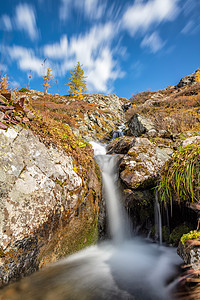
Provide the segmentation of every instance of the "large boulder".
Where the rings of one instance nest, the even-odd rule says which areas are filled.
[[[153,144],[146,138],[136,138],[133,146],[129,149],[127,153],[122,160],[120,166],[120,177],[122,181],[127,187],[132,189],[145,188],[153,186],[158,175],[160,170],[164,164],[169,158],[168,155]]]
[[[156,136],[157,132],[155,125],[150,119],[143,116],[139,114],[134,114],[128,122],[128,129],[129,127],[128,133],[133,136],[138,137],[144,134],[146,134],[149,136]]]
[[[31,131],[18,127],[10,128],[6,131],[0,130],[0,187],[1,193],[0,216],[0,239],[2,247],[6,247],[15,240],[22,239],[29,234],[42,223],[47,221],[50,211],[62,206],[75,207],[78,200],[78,195],[73,197],[73,201],[68,202],[71,198],[69,193],[76,190],[82,186],[82,179],[77,175],[73,169],[73,162],[72,157],[64,155],[61,151],[56,150],[52,148],[48,149]]]
[[[101,185],[97,173],[98,166],[92,161],[87,175],[81,176],[77,169],[73,164],[73,157],[67,154],[54,146],[47,147],[32,132],[17,125],[6,130],[0,130],[0,193],[1,197],[0,208],[0,286],[4,285],[23,276],[31,273],[40,267],[82,248],[96,239],[97,235],[97,225],[100,197],[100,191]]]
[[[133,145],[134,147],[135,142],[135,138],[126,136],[122,136],[124,137],[121,137],[112,141],[112,142],[108,144],[107,149],[107,154],[126,154]]]

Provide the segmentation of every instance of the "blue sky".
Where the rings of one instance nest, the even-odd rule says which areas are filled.
[[[193,72],[200,67],[200,0],[137,0],[133,1],[127,0],[29,0],[23,1],[13,0],[1,1],[0,18],[0,35],[1,39],[0,58],[1,73],[9,76],[10,86],[14,88],[27,87],[30,70],[32,70],[30,88],[43,91],[43,76],[46,68],[51,66],[54,78],[51,82],[50,94],[58,93],[67,94],[70,72],[78,61],[82,64],[87,78],[87,93],[112,93],[129,98],[134,93],[146,90],[158,90],[170,85],[177,84],[180,78]]]

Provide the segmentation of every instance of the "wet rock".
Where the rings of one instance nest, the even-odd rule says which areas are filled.
[[[133,226],[136,230],[137,227],[138,232],[139,232],[146,235],[147,236],[151,229],[154,224],[154,202],[155,198],[154,191],[151,189],[143,190],[139,190],[125,189],[123,192],[123,199],[124,205],[126,209],[128,212],[133,224]]]
[[[15,242],[9,249],[5,251],[0,263],[0,287],[7,285],[8,283],[16,281],[25,276],[29,275],[38,270],[38,263],[37,258],[39,251],[39,247],[37,238],[33,236],[29,237],[26,237],[23,239]]]
[[[135,142],[135,138],[131,137],[130,137],[125,136],[118,139],[114,140],[110,143],[108,144],[107,149],[107,154],[115,154],[113,153],[120,154],[126,154],[133,145],[134,147]]]
[[[178,246],[177,251],[178,255],[184,260],[185,264],[190,265],[195,270],[199,270],[200,268],[200,241],[196,240],[188,240],[190,241],[186,241],[186,242],[184,245],[180,242]]]

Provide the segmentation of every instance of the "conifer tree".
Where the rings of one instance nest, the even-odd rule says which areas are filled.
[[[53,77],[51,73],[52,72],[51,68],[47,68],[47,72],[45,76],[43,77],[44,81],[44,84],[43,85],[45,89],[45,92],[47,92],[47,90],[50,86],[49,82],[50,82],[51,79],[53,79]]]
[[[71,71],[71,78],[69,78],[70,81],[68,85],[69,85],[69,94],[73,96],[73,97],[77,97],[82,98],[82,93],[85,92],[86,88],[86,83],[83,69],[81,67],[83,66],[79,64],[81,63],[79,62],[77,62],[77,64],[74,69],[74,71]]]
[[[6,74],[2,77],[1,78],[0,85],[0,89],[3,90],[7,90],[8,88],[8,77]]]

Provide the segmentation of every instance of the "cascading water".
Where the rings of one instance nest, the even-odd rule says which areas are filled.
[[[130,224],[124,208],[121,203],[119,198],[120,194],[119,190],[118,190],[116,182],[118,178],[116,170],[117,161],[116,163],[117,156],[109,155],[105,155],[105,148],[96,147],[96,145],[94,142],[90,144],[92,144],[95,150],[95,154],[98,153],[95,157],[96,160],[101,169],[102,173],[103,185],[103,192],[105,196],[106,203],[109,223],[109,228],[112,239],[114,242],[119,243],[126,239],[130,238],[131,235]]]
[[[125,124],[123,124],[119,126],[118,129],[119,130],[114,131],[112,139],[118,138],[122,136],[124,136],[124,132],[122,131],[126,128]]]
[[[161,246],[162,244],[162,221],[160,207],[158,200],[157,190],[156,189],[155,196],[154,212],[155,218],[155,238],[157,241],[158,239]]]
[[[66,258],[31,276],[23,280],[17,284],[15,290],[13,286],[10,294],[16,297],[7,299],[46,300],[56,299],[61,300],[71,299],[76,300],[102,300],[106,299],[113,300],[122,299],[149,300],[172,299],[167,282],[176,274],[176,267],[181,261],[174,249],[153,244],[139,238],[133,237],[130,240],[130,235],[127,235],[128,228],[122,208],[120,204],[119,197],[113,176],[114,157],[106,156],[104,147],[100,146],[96,143],[92,143],[96,154],[98,155],[97,160],[101,165],[108,211],[112,240],[92,246]]]

